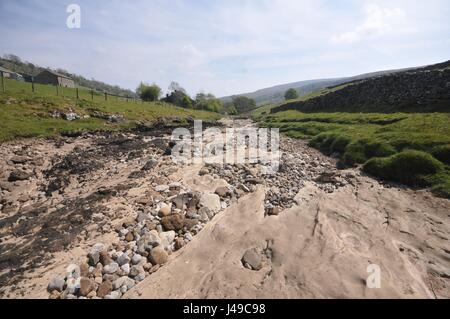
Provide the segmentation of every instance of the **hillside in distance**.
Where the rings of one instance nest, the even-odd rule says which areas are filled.
[[[289,110],[295,110],[303,112],[426,112],[450,112],[450,61],[419,68],[410,68],[402,71],[380,74],[376,76],[355,79],[336,90],[332,90],[328,93],[311,98],[304,101],[292,101],[271,109],[271,113]]]
[[[336,86],[345,83],[379,76],[386,75],[409,70],[413,68],[407,68],[405,69],[399,69],[379,71],[349,77],[322,79],[308,80],[284,84],[262,89],[249,93],[238,94],[230,96],[222,97],[221,100],[226,103],[231,101],[234,96],[243,96],[254,99],[257,105],[260,106],[266,104],[276,104],[284,101],[284,95],[287,90],[291,88],[298,89],[300,96],[305,96],[310,94],[310,93],[318,91],[331,86]]]
[[[109,84],[93,79],[87,79],[83,76],[72,73],[63,69],[52,69],[43,67],[21,59],[17,55],[7,54],[0,58],[0,66],[12,71],[22,74],[27,74],[33,76],[35,76],[41,72],[48,69],[55,72],[66,75],[74,80],[77,86],[117,95],[133,97],[137,97],[135,92],[127,89],[122,88],[116,85]]]

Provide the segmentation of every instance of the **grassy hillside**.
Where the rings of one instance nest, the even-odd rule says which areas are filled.
[[[340,157],[343,165],[364,164],[364,169],[369,173],[386,179],[405,183],[414,186],[432,186],[435,191],[450,198],[450,113],[395,113],[391,114],[373,113],[303,113],[296,111],[285,111],[257,118],[263,126],[278,127],[280,131],[291,137],[310,139],[310,145],[328,154],[334,154]],[[431,170],[422,171],[430,166]]]
[[[381,112],[385,113],[404,112],[450,112],[450,70],[445,66],[449,63],[437,64],[434,69],[418,69],[375,77],[352,82],[347,85],[334,87],[332,91],[303,101],[289,101],[277,107],[271,109],[271,113],[289,110],[295,110],[303,112]]]
[[[220,115],[216,113],[179,108],[170,104],[160,102],[152,103],[138,103],[110,97],[106,102],[102,94],[95,94],[93,101],[89,90],[79,88],[79,97],[77,101],[75,89],[67,88],[58,88],[58,97],[55,86],[35,84],[35,92],[31,93],[31,84],[12,80],[5,79],[6,93],[0,93],[0,142],[20,137],[50,136],[65,132],[71,132],[83,130],[119,130],[133,127],[139,122],[151,122],[163,117],[176,117],[181,119],[190,117],[208,120],[218,119]],[[74,112],[82,118],[71,121],[51,115],[59,113]],[[123,116],[123,121],[113,122],[104,119],[109,115]]]
[[[352,85],[350,83],[342,84],[337,86],[326,88],[311,92],[298,98],[293,100],[289,100],[289,103],[302,102],[316,97],[325,95],[329,93],[337,91],[350,85]],[[283,102],[272,104],[267,104],[259,107],[251,112],[251,116],[255,118],[269,114],[273,108],[276,108],[288,102],[284,101]]]
[[[94,89],[100,91],[123,96],[136,96],[135,92],[127,89],[124,89],[116,85],[112,85],[99,81],[92,79],[90,80],[80,75],[77,75],[61,69],[57,69],[53,71],[64,74],[74,80],[77,86],[82,87]],[[28,74],[34,76],[47,69],[45,68],[22,60],[16,56],[7,55],[4,57],[0,57],[0,66],[15,72]]]
[[[258,90],[254,92],[235,95],[236,96],[243,96],[254,99],[258,106],[280,104],[284,104],[284,95],[287,90],[291,88],[297,89],[300,93],[302,95],[306,96],[314,92],[316,92],[331,86],[335,86],[355,81],[392,74],[409,70],[419,69],[421,68],[407,68],[405,69],[399,69],[380,71],[357,75],[356,76],[348,77],[324,79],[309,80],[289,83],[275,86]],[[233,96],[221,97],[222,102],[230,102]],[[447,65],[444,63],[426,67],[428,69],[433,69],[439,66]]]

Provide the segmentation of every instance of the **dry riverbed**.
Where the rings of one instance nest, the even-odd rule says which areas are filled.
[[[435,197],[425,190],[417,191],[378,181],[363,175],[358,169],[336,170],[336,161],[307,146],[303,141],[283,138],[281,142],[282,159],[279,171],[273,175],[261,175],[258,164],[234,165],[176,165],[169,156],[170,144],[169,130],[149,130],[133,133],[102,133],[54,139],[30,139],[0,144],[0,298],[310,298],[372,297],[395,298],[450,298],[450,201]],[[380,267],[381,288],[367,288],[367,266],[374,264]],[[246,121],[224,121],[225,125],[250,126]]]

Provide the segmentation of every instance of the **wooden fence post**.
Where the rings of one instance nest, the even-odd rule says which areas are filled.
[[[105,91],[104,96],[106,102],[107,100],[107,93]]]
[[[93,102],[94,98],[94,92],[95,91],[91,90],[91,99]]]
[[[32,83],[31,81],[32,87],[32,92],[34,93],[35,92],[34,79],[32,76]]]
[[[78,100],[79,99],[79,95],[78,86],[76,89],[76,99]]]
[[[0,71],[1,75],[2,83],[2,90],[4,94],[5,92],[5,86],[4,79],[4,75],[2,71]]]

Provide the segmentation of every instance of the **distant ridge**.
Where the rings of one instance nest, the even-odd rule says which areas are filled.
[[[304,112],[418,112],[450,112],[450,61],[424,67],[405,69],[393,72],[373,73],[368,77],[356,77],[341,88],[303,101],[297,101],[287,102],[270,110],[271,113],[289,110],[296,110]]]
[[[307,80],[301,81],[278,85],[272,87],[260,89],[254,92],[239,94],[223,97],[220,99],[224,102],[230,102],[234,96],[243,96],[254,99],[258,106],[266,104],[276,104],[284,101],[284,93],[290,88],[298,89],[302,97],[316,91],[329,87],[336,86],[349,82],[385,75],[417,69],[424,69],[435,66],[437,65],[427,65],[418,67],[388,70],[372,72],[349,77],[336,78]],[[449,62],[443,62],[439,65],[444,65]]]

